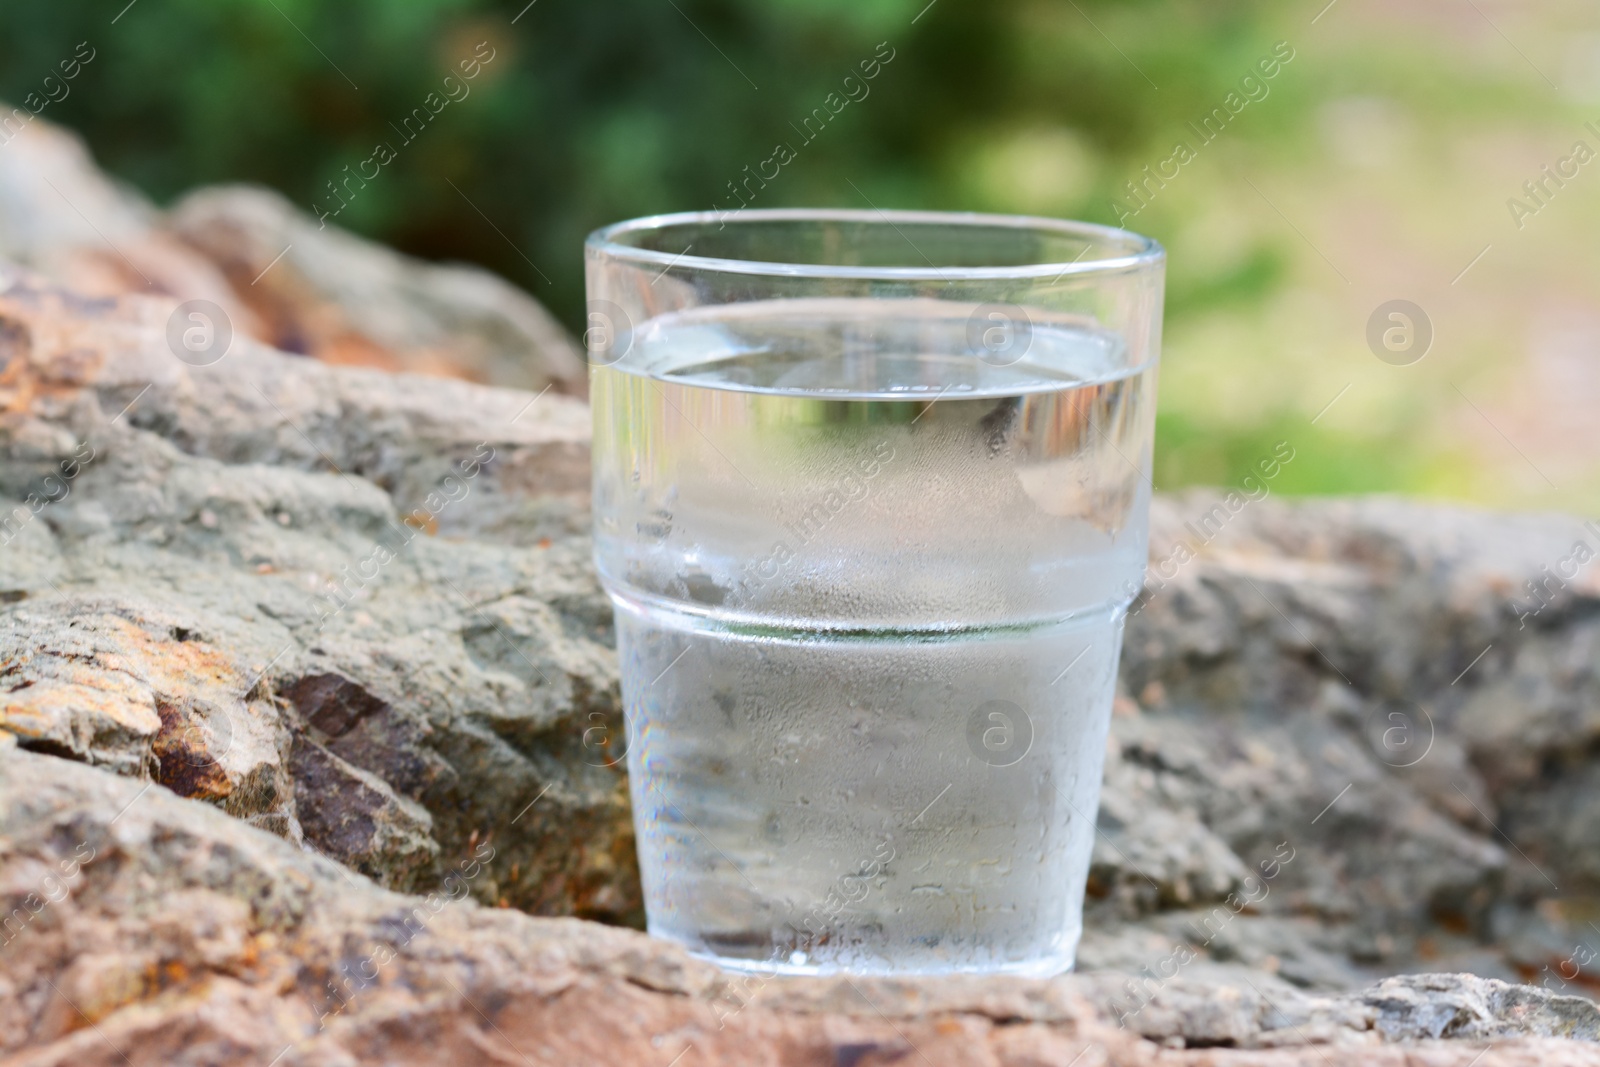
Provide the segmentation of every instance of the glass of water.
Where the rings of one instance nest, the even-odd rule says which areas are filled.
[[[765,973],[1058,973],[1071,967],[1078,942],[1123,618],[1143,575],[1165,254],[1156,242],[1123,230],[1035,218],[902,212],[771,210],[661,216],[612,225],[587,241],[596,565],[615,606],[634,815],[650,932],[726,966]]]

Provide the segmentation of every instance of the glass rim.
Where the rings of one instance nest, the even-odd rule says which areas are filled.
[[[667,213],[624,220],[590,232],[584,246],[610,258],[663,268],[663,272],[682,266],[714,272],[784,277],[910,281],[1022,280],[1117,273],[1158,264],[1165,259],[1165,250],[1155,239],[1115,226],[1037,216],[971,212],[812,208],[764,208],[725,213],[716,211]],[[898,224],[958,226],[1004,230],[1026,230],[1082,239],[1112,254],[1063,262],[1044,262],[997,266],[962,266],[878,267],[736,259],[666,252],[623,243],[619,237],[687,225],[737,225],[743,222],[836,222],[869,223],[900,229]]]

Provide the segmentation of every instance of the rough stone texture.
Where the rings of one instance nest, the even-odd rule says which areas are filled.
[[[563,328],[534,298],[487,271],[467,265],[435,265],[407,257],[305,214],[270,189],[230,186],[195,190],[166,214],[97,169],[77,135],[36,118],[9,136],[0,153],[0,255],[86,294],[156,293],[209,301],[223,308],[235,330],[289,351],[337,363],[366,365],[534,389],[583,394],[587,384],[582,354]],[[0,102],[0,116],[13,110]]]
[[[1558,586],[1546,576],[1585,552],[1600,555],[1600,526],[1558,516],[1505,516],[1391,500],[1250,504],[1221,525],[1200,526],[1219,494],[1195,493],[1157,503],[1151,559],[1174,560],[1181,541],[1196,557],[1142,596],[1126,633],[1122,699],[1115,720],[1083,963],[1132,971],[1165,960],[1181,942],[1216,960],[1268,969],[1307,989],[1340,989],[1399,971],[1455,967],[1589,995],[1600,985],[1600,934],[1591,911],[1600,831],[1600,658],[1600,567],[1588,566]],[[1257,876],[1240,895],[1260,898],[1241,910],[1225,904],[1243,869]],[[1544,601],[1529,594],[1528,582],[1544,583]]]
[[[801,1064],[1060,1065],[1318,1065],[1350,1063],[1494,1067],[1600,1065],[1595,1035],[1600,1013],[1587,1001],[1465,976],[1395,979],[1357,996],[1309,997],[1290,990],[1198,988],[1173,1009],[1207,1042],[1230,1040],[1242,1047],[1178,1051],[1180,1040],[1155,1044],[1102,1020],[1082,993],[1095,979],[772,980],[728,975],[634,932],[451,901],[506,861],[482,846],[425,897],[399,896],[195,801],[55,757],[0,749],[0,893],[16,902],[0,953],[0,1054],[18,1067],[397,1064]]]
[[[1360,995],[1361,1002],[1375,1010],[1374,1028],[1388,1040],[1452,1037],[1476,1040],[1489,1040],[1531,1034],[1600,1041],[1600,1012],[1590,1000],[1552,994],[1526,986],[1450,975],[1427,975],[1388,979]]]
[[[158,778],[182,794],[215,802],[232,814],[286,830],[293,818],[283,804],[290,791],[281,756],[284,733],[276,711],[228,653],[196,637],[171,616],[136,613],[115,599],[84,598],[13,607],[0,622],[5,631],[0,647],[16,653],[0,665],[0,688],[7,694],[0,710],[0,726],[26,740],[30,747],[130,775]]]
[[[582,746],[620,723],[608,607],[589,567],[586,540],[587,412],[577,401],[301,361],[248,342],[214,367],[190,368],[167,351],[162,322],[171,302],[87,300],[12,278],[0,294],[0,335],[9,339],[0,376],[0,493],[12,500],[0,544],[0,724],[28,747],[155,780],[341,859],[393,887],[431,884],[440,866],[490,835],[507,862],[473,892],[531,910],[632,920],[639,909],[623,770]]]
[[[691,1041],[707,1061],[872,1064],[922,1055],[939,1063],[1318,1063],[1331,1043],[1374,1063],[1473,1063],[1568,1063],[1595,1062],[1596,916],[1600,830],[1600,584],[1595,567],[1554,585],[1544,574],[1600,532],[1559,516],[1500,516],[1386,500],[1251,504],[1219,519],[1213,493],[1157,500],[1152,539],[1157,578],[1129,624],[1079,976],[1046,984],[986,980],[739,983],[631,933],[456,904],[439,912],[376,982],[317,1031],[327,979],[403,937],[400,917],[419,902],[381,890],[439,891],[532,912],[638,922],[638,893],[622,768],[614,766],[619,709],[609,610],[588,563],[586,409],[573,399],[308,362],[243,340],[217,365],[189,367],[166,346],[171,298],[83,298],[8,269],[0,273],[0,492],[15,509],[0,525],[0,745],[20,749],[0,762],[0,914],[23,924],[0,949],[2,1031],[21,1063],[121,1062],[97,1031],[149,1062],[223,1062],[291,1049],[282,1062],[669,1062]],[[80,843],[95,853],[67,898],[32,913],[64,880]],[[1181,539],[1196,558],[1166,568]],[[1391,980],[1400,971],[1473,971]],[[1546,581],[1541,610],[1524,583]]]

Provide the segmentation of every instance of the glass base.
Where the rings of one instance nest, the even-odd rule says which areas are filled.
[[[786,960],[723,956],[650,931],[653,936],[682,945],[692,957],[715,965],[725,970],[764,977],[824,977],[838,975],[877,977],[922,977],[940,975],[998,975],[1040,979],[1054,978],[1070,972],[1075,964],[1075,952],[1063,952],[1024,960],[993,963],[969,960],[941,964],[931,961],[909,961],[901,966],[893,963],[856,960],[847,965],[825,960],[810,962],[803,953],[796,952]],[[1070,940],[1076,945],[1077,936]]]

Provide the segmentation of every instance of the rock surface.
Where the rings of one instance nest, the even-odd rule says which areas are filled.
[[[729,975],[634,932],[465,904],[468,888],[506,862],[490,845],[479,846],[424,896],[397,895],[200,803],[48,755],[0,754],[0,891],[22,899],[0,951],[0,1054],[17,1067],[398,1064],[829,1064],[1158,1065],[1305,1065],[1343,1063],[1557,1067],[1600,1063],[1600,1012],[1588,1001],[1466,976],[1394,979],[1362,994],[1313,998],[1279,986],[1202,987],[1162,1002],[1175,1030],[1213,1047],[1179,1052],[1180,1040],[1155,1044],[1108,1023],[1092,1007],[1092,976],[1044,982],[1015,979],[766,979]]]
[[[1154,512],[1152,582],[1129,624],[1079,975],[1059,980],[771,981],[727,976],[630,931],[516,913],[640,921],[609,610],[591,570],[586,539],[588,411],[574,399],[309,362],[240,338],[220,362],[195,367],[167,340],[174,299],[84,298],[9,268],[0,277],[0,598],[0,1006],[4,1055],[29,1063],[146,1062],[577,1062],[882,1063],[918,1057],[937,1063],[1326,1063],[1324,1044],[1377,1063],[1600,1063],[1594,1006],[1600,786],[1599,584],[1593,567],[1559,579],[1579,542],[1600,551],[1600,530],[1560,517],[1497,516],[1386,500],[1250,504],[1218,515],[1215,493],[1159,499]],[[374,979],[349,977],[382,947],[392,954]],[[428,912],[422,935],[403,925],[419,906]]]
[[[436,882],[438,868],[491,834],[507,863],[473,888],[481,898],[544,912],[633,920],[639,904],[623,769],[592,744],[620,722],[608,607],[590,570],[585,542],[588,412],[576,401],[297,360],[241,339],[223,362],[197,369],[176,359],[164,341],[170,302],[87,300],[13,279],[0,297],[0,335],[9,339],[0,384],[0,492],[12,500],[0,536],[0,724],[30,747],[154,780],[340,859],[395,888]]]
[[[549,384],[566,393],[584,393],[587,365],[561,325],[532,297],[487,271],[462,265],[437,266],[403,256],[304,214],[278,194],[258,187],[231,186],[200,189],[182,198],[167,218],[166,229],[217,265],[263,327],[255,336],[285,350],[313,354],[326,361],[467,378],[484,383],[540,389]]]
[[[1249,504],[1206,540],[1198,520],[1214,507],[1217,494],[1196,493],[1164,502],[1155,510],[1152,555],[1157,570],[1127,629],[1122,680],[1132,699],[1120,702],[1108,771],[1084,964],[1132,969],[1169,957],[1174,940],[1221,960],[1267,968],[1308,989],[1344,988],[1390,973],[1446,966],[1588,994],[1600,984],[1600,930],[1592,921],[1600,811],[1595,774],[1600,738],[1600,567],[1562,564],[1600,555],[1600,525],[1557,516],[1504,516],[1390,500]],[[1165,581],[1183,544],[1195,557]]]
[[[0,255],[86,294],[160,293],[186,300],[205,300],[222,309],[232,329],[285,350],[332,362],[463,378],[480,382],[583,395],[587,386],[583,355],[558,322],[532,297],[487,271],[466,265],[435,265],[412,259],[306,214],[272,191],[256,187],[226,186],[195,190],[164,214],[137,192],[99,172],[77,135],[38,118],[22,124],[2,102],[0,114],[13,118],[0,134]]]

